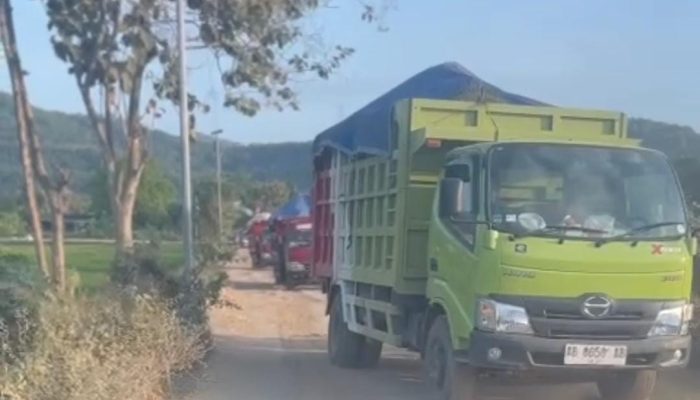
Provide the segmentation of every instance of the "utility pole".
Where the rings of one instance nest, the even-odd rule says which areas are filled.
[[[216,163],[216,170],[217,192],[217,205],[218,217],[217,221],[219,233],[219,243],[223,242],[224,229],[223,226],[223,218],[222,195],[221,163],[221,148],[219,135],[224,132],[221,128],[211,132],[211,135],[214,136],[215,143]]]
[[[190,153],[190,134],[188,101],[187,86],[185,21],[185,17],[186,7],[185,0],[177,0],[177,37],[179,57],[179,100],[181,148],[182,164],[182,210],[183,214],[182,218],[183,240],[185,255],[185,268],[184,275],[188,280],[194,268],[194,261],[192,219],[192,199]]]

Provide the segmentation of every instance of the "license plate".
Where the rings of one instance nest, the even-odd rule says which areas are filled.
[[[579,344],[567,344],[565,350],[564,365],[585,365],[618,366],[625,366],[627,357],[627,346],[621,346],[591,345]]]

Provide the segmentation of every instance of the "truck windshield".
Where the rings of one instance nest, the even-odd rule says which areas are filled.
[[[288,242],[290,247],[294,247],[311,246],[311,230],[294,230],[288,233]]]
[[[618,149],[579,145],[535,144],[512,143],[497,146],[490,154],[489,204],[489,216],[496,229],[528,235],[590,238],[594,239],[607,238],[622,240],[658,239],[677,237],[685,233],[686,221],[682,195],[673,171],[664,157],[651,151],[632,149]]]

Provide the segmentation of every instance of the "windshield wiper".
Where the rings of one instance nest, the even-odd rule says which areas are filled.
[[[576,231],[586,233],[607,233],[607,231],[603,230],[578,226],[552,225],[548,225],[543,228],[519,233],[514,233],[512,238],[519,238],[537,235],[539,234],[552,232],[555,231]]]
[[[625,232],[618,235],[606,238],[602,238],[596,242],[596,246],[600,247],[608,242],[622,239],[627,238],[637,233],[643,232],[662,227],[677,225],[685,225],[685,222],[660,222],[639,227],[631,229]]]

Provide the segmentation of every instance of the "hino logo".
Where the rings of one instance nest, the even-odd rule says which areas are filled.
[[[604,318],[611,313],[613,304],[611,300],[604,296],[598,295],[594,296],[588,297],[583,301],[581,310],[583,315],[593,319],[597,319]]]

